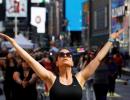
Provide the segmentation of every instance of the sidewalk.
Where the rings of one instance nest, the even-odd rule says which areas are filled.
[[[121,79],[116,79],[116,87],[115,91],[114,96],[110,96],[108,93],[108,100],[130,100],[130,94],[129,96],[130,90],[130,76],[124,75],[123,75]]]
[[[123,74],[128,75],[130,76],[130,59],[129,59],[127,60],[126,61],[126,66],[122,68],[122,72]]]
[[[123,67],[122,69],[122,73],[126,75],[130,75],[130,67]]]
[[[0,95],[0,100],[5,100],[5,96],[4,95]],[[3,91],[3,84],[0,83],[0,89],[1,87]]]

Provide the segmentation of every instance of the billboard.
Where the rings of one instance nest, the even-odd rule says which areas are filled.
[[[125,8],[124,4],[125,0],[112,0],[112,6],[111,4],[112,12],[112,32],[115,32],[122,28],[122,22],[118,19],[122,19],[121,18],[125,13]]]
[[[6,0],[6,17],[17,17],[15,16],[20,17],[27,17],[27,1],[29,0],[18,0],[20,1],[14,0]]]
[[[116,17],[121,16],[125,14],[125,3],[124,5],[125,1],[126,0],[112,0],[112,6],[111,4],[112,8],[112,17]]]
[[[67,30],[70,31],[81,31],[82,29],[82,4],[84,0],[65,0],[65,17],[68,21],[68,23]]]
[[[124,18],[125,12],[125,0],[112,0],[112,6],[111,4],[112,12],[112,33],[117,31],[121,29],[123,26],[124,20],[125,16]],[[125,34],[128,32],[124,31],[126,32],[123,32],[123,34],[121,34],[119,38],[116,40],[119,41],[120,45],[120,47],[122,47],[127,48],[128,46],[129,39],[128,38],[128,34]],[[129,19],[125,19],[127,20]],[[129,21],[125,21],[127,22]]]

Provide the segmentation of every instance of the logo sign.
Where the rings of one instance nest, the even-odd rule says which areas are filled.
[[[112,10],[112,17],[116,17],[121,16],[125,14],[125,6],[124,5],[113,9]]]
[[[38,25],[41,21],[41,17],[40,16],[36,16],[35,21]]]

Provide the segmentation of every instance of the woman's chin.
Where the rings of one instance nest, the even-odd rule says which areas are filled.
[[[69,63],[64,63],[64,66],[68,67],[72,67],[73,65]]]

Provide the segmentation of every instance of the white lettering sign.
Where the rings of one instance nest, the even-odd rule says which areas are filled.
[[[112,9],[112,17],[116,17],[121,16],[125,14],[125,6],[123,6],[125,5],[121,6],[117,8]]]

